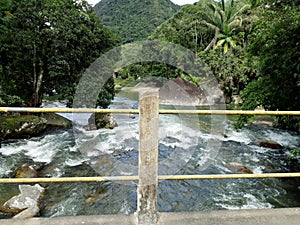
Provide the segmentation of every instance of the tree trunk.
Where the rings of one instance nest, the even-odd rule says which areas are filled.
[[[39,67],[38,74],[35,70],[34,79],[33,92],[32,107],[37,107],[41,105],[41,97],[40,90],[43,78],[43,73],[44,73],[42,65],[39,65]]]
[[[209,44],[204,50],[204,52],[206,52],[211,48],[213,48],[216,44],[217,40],[217,36],[219,32],[219,29],[216,29],[215,31],[215,35],[211,42]]]
[[[40,60],[37,66],[36,47],[35,41],[33,44],[33,95],[31,100],[29,104],[30,107],[36,107],[40,106],[41,102],[40,89],[42,83],[43,77],[43,72],[44,74],[43,68],[43,64]],[[38,69],[37,67],[38,65]]]
[[[37,107],[41,105],[41,97],[40,90],[43,78],[43,74],[44,72],[43,67],[41,61],[37,70],[35,62],[33,66],[34,68],[34,72],[33,89],[33,93],[32,98],[29,104],[30,107]]]

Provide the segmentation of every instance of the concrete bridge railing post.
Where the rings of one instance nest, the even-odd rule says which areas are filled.
[[[137,193],[138,194],[137,211],[137,216],[138,224],[141,225],[156,224],[158,220],[157,203],[158,181],[158,132],[159,110],[159,98],[158,89],[148,89],[140,92],[139,101],[139,140],[139,181]]]

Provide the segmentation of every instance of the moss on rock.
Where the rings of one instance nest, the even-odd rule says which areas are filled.
[[[47,125],[46,124],[47,120],[38,116],[32,115],[27,115],[13,114],[15,115],[4,116],[0,117],[0,140],[2,140],[12,138],[27,138],[41,134],[42,132],[46,130]]]

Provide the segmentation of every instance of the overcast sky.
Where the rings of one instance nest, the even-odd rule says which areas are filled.
[[[181,5],[187,4],[191,4],[198,1],[199,0],[170,0],[176,4]],[[89,3],[93,5],[99,2],[101,0],[87,0]]]

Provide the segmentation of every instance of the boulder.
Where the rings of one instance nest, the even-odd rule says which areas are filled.
[[[15,172],[14,175],[14,177],[19,178],[34,178],[39,177],[39,171],[44,167],[45,163],[41,162],[39,162],[31,165],[27,165],[19,167]]]
[[[118,125],[114,117],[107,113],[103,114],[104,113],[95,113],[97,114],[92,114],[88,120],[89,125],[84,128],[87,130],[94,130],[104,128],[108,129],[112,129],[118,126]]]
[[[72,126],[72,122],[69,120],[61,116],[54,113],[45,113],[40,116],[32,115],[22,115],[18,113],[14,113],[16,114],[11,114],[0,117],[0,142],[7,139],[29,138],[43,134],[46,130],[52,130],[58,128],[68,128]]]
[[[234,173],[240,173],[253,174],[253,171],[252,171],[248,168],[242,164],[241,163],[233,162],[229,162],[231,163],[227,163],[226,166],[228,169]]]
[[[72,126],[72,121],[62,116],[55,113],[44,113],[40,116],[45,119],[46,119],[47,129],[65,128],[68,128]]]
[[[268,140],[259,140],[254,142],[248,143],[251,145],[255,145],[261,147],[273,149],[283,149],[283,146],[278,143],[274,141]]]
[[[0,207],[0,211],[6,213],[11,213],[16,214],[13,218],[19,219],[26,218],[30,218],[38,214],[40,209],[39,207],[40,205],[41,199],[45,190],[45,189],[38,184],[37,184],[33,186],[27,185],[19,185],[20,194],[11,198]]]
[[[264,126],[268,126],[272,127],[274,125],[275,121],[273,118],[260,118],[256,120],[251,124],[255,125]]]
[[[46,130],[47,125],[46,124],[46,119],[37,116],[31,115],[24,115],[14,114],[16,115],[12,115],[1,117],[0,120],[0,139],[4,140],[6,139],[13,138],[29,138],[33,136],[37,136],[39,135]]]
[[[195,85],[181,78],[175,78],[177,79],[167,81],[159,90],[160,102],[164,104],[181,105],[206,105],[208,104],[204,91]]]

